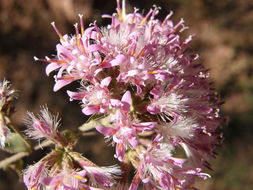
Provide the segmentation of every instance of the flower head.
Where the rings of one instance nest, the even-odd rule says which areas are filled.
[[[61,41],[57,46],[57,56],[52,59],[46,57],[45,61],[50,63],[45,70],[47,74],[56,71],[55,77],[56,81],[54,89],[56,91],[74,81],[79,81],[83,84],[78,93],[67,91],[71,99],[82,100],[83,114],[88,115],[98,114],[107,119],[104,124],[101,119],[96,129],[110,139],[116,146],[116,157],[121,161],[128,158],[133,151],[138,161],[136,166],[137,174],[133,181],[145,183],[147,189],[187,189],[195,176],[203,176],[200,168],[208,165],[208,157],[214,155],[213,151],[220,142],[221,135],[219,130],[222,119],[219,113],[220,100],[210,84],[208,71],[200,64],[196,63],[198,56],[188,54],[188,49],[192,36],[182,40],[181,33],[187,28],[182,18],[177,24],[171,20],[172,12],[161,21],[156,18],[160,8],[155,6],[146,14],[140,14],[136,8],[133,13],[126,14],[125,0],[117,0],[117,13],[110,15],[106,15],[102,17],[111,19],[111,24],[100,28],[95,23],[86,29],[83,28],[82,17],[80,17],[80,29],[75,24],[75,35],[61,35],[57,28],[53,26]],[[186,159],[172,157],[179,149],[185,151]],[[137,183],[132,183],[132,189],[137,188]]]
[[[37,189],[54,190],[63,190],[61,189],[72,190],[86,189],[93,190],[102,190],[111,187],[116,183],[114,178],[120,175],[120,171],[117,166],[105,167],[100,167],[96,165],[84,157],[77,153],[70,150],[59,149],[53,151],[47,155],[35,164],[28,167],[24,172],[23,180],[25,184],[29,190]]]
[[[46,190],[60,190],[64,189],[69,190],[78,190],[82,189],[97,190],[103,190],[100,188],[90,187],[87,183],[86,172],[84,171],[62,171],[62,172],[56,175],[57,176],[43,178],[41,182],[45,187]]]
[[[133,180],[131,185],[130,190],[136,190],[141,180],[147,189],[154,189],[152,188],[159,189],[189,189],[194,181],[193,179],[194,175],[205,179],[210,176],[208,174],[202,173],[200,168],[192,168],[184,167],[186,160],[184,159],[172,157],[172,151],[174,151],[174,147],[172,145],[164,143],[160,143],[156,145],[150,146],[145,150],[141,149],[137,150],[137,153],[133,154],[136,156],[134,162],[137,172]]]
[[[29,190],[32,189],[37,188],[39,186],[40,180],[41,178],[46,177],[47,173],[46,172],[46,163],[42,161],[28,167],[24,172],[23,180],[25,184]]]
[[[108,77],[103,79],[100,83],[96,83],[93,85],[85,85],[84,83],[82,90],[79,92],[74,92],[68,91],[68,95],[73,99],[77,100],[81,100],[83,105],[83,110],[82,110],[85,115],[91,115],[95,113],[105,113],[108,111],[110,98],[110,92],[108,89],[111,79],[112,78]]]

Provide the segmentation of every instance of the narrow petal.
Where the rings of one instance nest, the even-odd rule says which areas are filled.
[[[116,56],[115,59],[114,59],[110,62],[111,66],[116,66],[121,64],[125,62],[126,61],[126,57],[124,55],[120,54]]]
[[[129,104],[130,106],[132,102],[131,94],[130,91],[126,91],[122,97],[122,102],[125,102]]]
[[[134,125],[138,132],[150,131],[150,130],[154,129],[157,123],[155,122],[141,122],[143,123],[134,124]]]
[[[101,82],[101,87],[104,88],[108,87],[111,81],[111,77],[108,77],[104,78]]]
[[[102,126],[98,126],[94,128],[96,128],[96,130],[105,135],[109,135],[107,136],[113,135],[116,131],[114,128]]]
[[[84,93],[82,92],[77,92],[67,91],[68,96],[72,99],[77,100],[82,100],[84,96]]]
[[[123,161],[123,160],[125,153],[125,145],[122,143],[118,143],[116,146],[116,155],[119,161]]]
[[[53,89],[55,92],[62,88],[63,87],[69,84],[75,80],[72,78],[70,79],[58,79],[55,84]]]
[[[93,44],[89,46],[88,49],[88,53],[94,52],[97,51],[102,51],[105,49],[101,46],[96,44]]]
[[[110,102],[111,106],[116,107],[120,106],[121,104],[120,100],[116,99],[110,99]]]
[[[50,73],[55,70],[61,67],[59,64],[53,62],[49,64],[48,64],[46,68],[46,74],[49,76]]]
[[[98,113],[100,109],[100,107],[95,105],[89,105],[91,106],[87,106],[81,110],[83,111],[82,112],[86,115],[91,115],[95,113]]]

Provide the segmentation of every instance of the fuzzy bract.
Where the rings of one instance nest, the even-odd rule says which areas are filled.
[[[60,120],[58,119],[58,115],[55,116],[51,114],[46,106],[42,107],[41,107],[40,113],[36,117],[33,113],[29,112],[28,112],[26,120],[25,118],[25,123],[27,127],[25,131],[26,135],[29,137],[37,140],[42,139],[46,139],[52,141],[57,144],[62,146],[66,146],[68,143],[64,136],[62,136],[60,132],[59,133],[58,128],[60,124]]]

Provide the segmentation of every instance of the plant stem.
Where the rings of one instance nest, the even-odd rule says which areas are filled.
[[[0,169],[4,168],[16,161],[24,157],[28,156],[31,152],[21,152],[17,153],[5,159],[0,162]],[[34,147],[34,150],[38,150],[42,148],[44,148],[53,144],[54,143],[50,141],[46,141]]]
[[[20,152],[18,153],[17,153],[1,161],[0,162],[0,169],[2,169],[15,162],[20,159],[25,157],[31,154],[31,152]],[[54,142],[50,141],[45,141],[40,144],[36,145],[33,150],[35,151],[41,149],[42,149],[49,146],[54,145]],[[85,132],[87,133],[82,133],[82,136],[92,136],[98,134],[95,132]]]

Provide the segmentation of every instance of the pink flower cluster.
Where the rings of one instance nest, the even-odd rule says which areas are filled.
[[[23,180],[25,184],[29,190],[41,189],[46,190],[79,190],[83,189],[88,190],[102,190],[111,187],[115,182],[115,174],[119,174],[120,170],[116,167],[99,167],[94,164],[78,154],[74,152],[70,152],[70,155],[61,150],[57,150],[52,152],[35,164],[28,167],[24,172],[24,176]],[[73,165],[78,165],[78,168],[74,168]]]
[[[120,175],[121,172],[117,166],[105,167],[99,167],[78,153],[73,151],[71,146],[71,142],[66,139],[57,129],[59,125],[57,118],[51,115],[46,107],[41,108],[41,114],[37,117],[33,114],[29,112],[26,123],[28,127],[27,134],[31,137],[37,139],[45,138],[54,142],[57,146],[55,150],[48,154],[37,163],[28,167],[24,172],[23,181],[29,190],[41,189],[48,190],[77,190],[81,189],[90,190],[100,190],[111,187],[115,184],[115,178]]]
[[[44,61],[49,62],[46,71],[47,75],[56,70],[54,92],[75,81],[80,81],[81,86],[78,92],[66,91],[71,99],[82,101],[82,112],[86,115],[98,114],[109,121],[95,127],[99,132],[111,139],[116,148],[116,156],[120,162],[128,158],[136,170],[136,174],[129,189],[136,190],[141,181],[146,190],[163,189],[189,189],[193,183],[196,176],[204,178],[209,176],[201,172],[201,167],[210,167],[207,161],[208,157],[215,156],[214,150],[220,142],[221,135],[218,131],[220,127],[221,118],[218,107],[220,102],[209,81],[207,71],[202,65],[195,62],[198,56],[186,53],[192,36],[184,40],[179,36],[187,28],[182,20],[175,24],[171,21],[171,13],[162,21],[155,18],[160,8],[154,7],[145,15],[140,14],[136,8],[133,13],[126,14],[125,1],[122,1],[122,7],[119,0],[116,14],[102,16],[111,19],[111,24],[100,28],[94,23],[89,28],[84,29],[81,14],[80,18],[81,30],[75,24],[75,36],[61,35],[56,26],[52,23],[55,30],[60,38],[60,43],[56,45],[57,53],[56,57],[51,59],[47,57]],[[179,158],[172,156],[180,149],[186,153]]]

